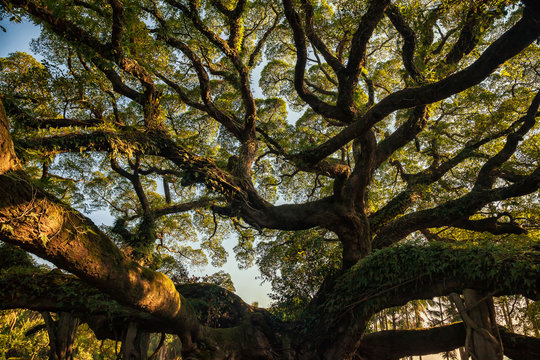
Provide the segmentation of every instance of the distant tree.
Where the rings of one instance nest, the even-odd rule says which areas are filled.
[[[68,272],[11,267],[2,272],[1,306],[71,314],[89,325],[99,338],[121,339],[124,358],[146,358],[151,331],[178,335],[184,359],[387,359],[449,351],[463,346],[475,359],[534,358],[540,354],[540,339],[510,332],[498,326],[493,296],[518,295],[538,301],[540,285],[540,187],[539,66],[540,5],[537,1],[491,0],[316,1],[76,0],[64,1],[0,0],[3,16],[28,17],[43,29],[34,47],[45,59],[40,62],[21,52],[2,59],[0,123],[0,240],[40,256]],[[221,267],[228,257],[222,242],[236,233],[235,257],[242,268],[258,263],[263,277],[274,285],[275,313],[246,304],[231,292],[230,277],[221,272],[208,279],[224,287],[190,281],[189,266],[210,262]],[[401,329],[398,307],[413,301],[449,295],[464,322],[416,330]],[[115,218],[114,225],[98,227],[80,213],[106,208]],[[374,314],[392,317],[392,328],[366,333]]]

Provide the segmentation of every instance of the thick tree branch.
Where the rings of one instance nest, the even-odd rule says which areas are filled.
[[[36,254],[75,274],[86,282],[96,287],[121,303],[175,324],[175,329],[178,334],[200,333],[198,322],[187,305],[182,303],[181,297],[176,291],[170,280],[162,274],[151,271],[124,257],[119,250],[91,221],[32,186],[30,181],[20,172],[10,171],[0,175],[1,187],[15,189],[9,194],[4,194],[0,199],[0,223],[4,224],[0,233],[1,240],[18,246]],[[37,217],[35,222],[29,221],[24,216],[33,214]],[[190,336],[185,341],[188,346],[192,346]],[[77,240],[72,238],[77,233]]]
[[[512,233],[519,233],[524,230],[516,226],[497,223],[488,226],[488,219],[481,222],[472,222],[467,219],[487,204],[492,202],[535,192],[538,188],[538,184],[534,184],[540,175],[540,166],[534,171],[517,182],[507,187],[491,189],[497,175],[496,169],[509,159],[515,151],[519,142],[527,132],[531,130],[535,123],[535,118],[540,102],[540,92],[533,99],[526,115],[517,121],[509,128],[504,131],[486,138],[472,146],[476,148],[481,144],[486,142],[503,134],[508,133],[505,145],[499,152],[488,160],[481,168],[473,189],[467,194],[457,199],[449,201],[434,208],[415,212],[404,216],[381,229],[374,241],[376,247],[389,245],[388,241],[396,242],[414,231],[425,228],[445,226],[447,225],[466,228],[470,230],[487,231],[494,233],[505,231]],[[471,143],[466,148],[450,161],[445,162],[434,171],[429,169],[422,183],[436,179],[453,167],[458,160],[462,160],[470,151]],[[411,197],[414,193],[408,188],[407,192]],[[514,126],[521,123],[520,127],[514,131]],[[400,209],[402,203],[405,199],[400,199]],[[374,214],[372,221],[378,215]]]
[[[114,318],[131,318],[143,323],[150,329],[157,331],[164,328],[173,333],[166,323],[144,312],[136,311],[128,307],[124,307],[108,296],[87,285],[72,275],[67,275],[58,270],[47,272],[37,269],[28,268],[12,272],[4,270],[0,278],[3,291],[0,300],[0,308],[4,310],[22,308],[37,311],[62,312],[73,312],[86,319],[90,317],[109,314]]]
[[[313,7],[310,0],[302,0],[302,4],[305,14],[306,34],[312,45],[321,53],[325,60],[330,66],[333,70],[335,74],[339,77],[345,68],[339,59],[333,55],[326,45],[322,40],[317,34],[314,27],[314,18]]]
[[[398,7],[394,5],[390,5],[386,10],[386,14],[398,32],[399,32],[403,39],[402,54],[403,63],[408,73],[415,82],[419,84],[424,82],[424,78],[416,66],[415,63],[416,35],[410,26],[408,25],[400,12]]]
[[[208,207],[219,199],[206,198],[202,198],[194,201],[184,203],[176,204],[170,206],[154,209],[152,210],[154,215],[158,217],[171,214],[185,212],[196,209],[201,208]]]
[[[480,1],[480,4],[475,4],[473,3],[471,8],[468,12],[464,23],[456,42],[446,56],[444,60],[444,64],[453,64],[458,63],[461,59],[472,51],[478,43],[482,33],[494,22],[496,11],[486,11],[486,5]]]
[[[82,44],[95,51],[105,58],[111,58],[111,53],[110,48],[107,44],[103,44],[100,40],[92,36],[86,31],[79,27],[69,20],[58,18],[46,7],[29,0],[15,0],[9,2],[15,6],[13,7],[24,9],[32,15],[48,24],[56,31],[63,35],[70,41],[75,43]]]
[[[78,152],[82,149],[87,151],[113,152],[122,150],[122,146],[126,146],[135,152],[139,152],[148,155],[157,155],[167,159],[186,172],[185,183],[206,183],[210,189],[220,192],[228,198],[235,198],[242,195],[242,191],[232,176],[221,169],[211,160],[196,155],[174,142],[168,135],[160,132],[152,133],[145,133],[137,131],[119,132],[104,130],[97,130],[91,133],[75,133],[31,139],[21,139],[16,142],[17,147],[24,149],[39,149],[45,152]]]
[[[306,36],[298,14],[295,9],[291,0],[283,0],[283,4],[287,20],[293,31],[295,45],[297,58],[295,69],[294,81],[295,89],[301,99],[305,101],[317,114],[344,122],[350,122],[350,114],[335,106],[322,101],[305,87],[305,69],[307,62],[307,53]]]
[[[357,352],[357,356],[363,357],[367,360],[391,360],[414,355],[425,355],[451,351],[463,345],[465,341],[465,329],[462,322],[449,325],[431,328],[404,330],[395,330],[383,331],[367,334],[364,338]]]
[[[440,180],[441,178],[464,160],[478,156],[477,151],[480,147],[492,141],[500,138],[511,133],[515,127],[521,123],[523,119],[519,119],[507,128],[477,141],[471,141],[466,144],[464,148],[451,158],[440,163],[435,162],[423,171],[415,174],[406,174],[398,161],[392,163],[398,166],[398,171],[403,180],[407,182],[407,188],[397,195],[383,207],[370,216],[370,223],[373,231],[377,233],[380,228],[389,221],[409,208],[417,197],[421,194],[421,188]],[[380,156],[379,160],[384,160],[386,156],[390,156],[391,147],[401,146],[406,140],[398,136],[403,131],[409,128],[409,121],[388,137],[388,141],[384,140],[379,143]],[[409,120],[414,119],[412,116]]]
[[[446,226],[453,226],[454,222],[459,228],[462,221],[473,215],[488,203],[504,200],[509,198],[521,196],[533,193],[539,189],[540,175],[540,166],[521,181],[507,187],[497,188],[490,190],[481,190],[473,191],[457,199],[449,201],[436,207],[411,213],[403,216],[382,228],[374,239],[373,244],[373,248],[379,248],[387,246],[399,241],[411,233],[421,229]],[[481,226],[476,227],[482,231],[497,230]],[[475,230],[472,225],[469,230]]]
[[[496,179],[496,169],[509,159],[515,152],[519,143],[528,132],[532,129],[535,124],[535,120],[540,103],[540,90],[531,102],[526,115],[519,120],[523,122],[520,128],[508,135],[506,141],[505,146],[494,156],[489,159],[481,168],[474,186],[473,190],[488,189],[492,187]]]
[[[183,182],[187,185],[189,183],[205,183],[209,189],[219,192],[227,199],[237,202],[241,205],[241,214],[236,210],[227,209],[217,210],[221,214],[229,216],[243,216],[247,222],[257,227],[264,227],[287,230],[311,228],[320,224],[329,224],[334,215],[332,209],[333,199],[329,198],[309,203],[274,206],[257,198],[248,197],[243,189],[232,176],[221,169],[210,160],[193,154],[175,143],[166,135],[158,133],[144,133],[136,131],[124,132],[103,131],[99,130],[91,133],[71,134],[32,139],[21,139],[17,141],[17,147],[24,149],[38,149],[42,151],[61,152],[79,152],[82,147],[86,151],[114,152],[119,144],[126,143],[130,144],[131,149],[148,155],[156,155],[167,159],[186,172]],[[348,166],[329,163],[327,170],[323,165],[320,172],[332,172],[336,171],[340,174],[348,174]]]
[[[540,31],[540,11],[531,7],[526,7],[522,18],[511,28],[489,46],[476,61],[464,69],[451,75],[446,78],[434,83],[418,87],[408,88],[398,91],[386,97],[370,109],[367,113],[326,142],[312,149],[297,154],[306,164],[314,164],[338,150],[352,140],[368,130],[375,124],[383,119],[395,110],[407,108],[439,101],[480,83],[503,63],[516,55],[538,38]]]
[[[122,38],[124,30],[124,9],[122,3],[118,0],[108,0],[109,3],[112,9],[112,25],[111,42],[111,46],[115,54],[114,54],[117,59],[121,59],[123,56],[122,42]]]
[[[175,0],[166,0],[169,4],[178,9],[191,20],[196,29],[202,33],[206,38],[216,46],[230,59],[237,71],[240,79],[239,87],[244,105],[244,110],[245,114],[244,119],[245,122],[242,134],[243,145],[255,141],[255,123],[257,116],[257,110],[254,98],[251,89],[249,70],[244,64],[239,54],[239,49],[233,46],[221,38],[207,27],[200,17],[195,0],[190,2],[190,8]],[[239,37],[240,16],[245,6],[245,0],[239,0],[235,9],[231,13],[232,22],[231,37],[231,41],[238,45]],[[243,146],[241,152],[244,153],[239,164],[243,168],[239,171],[244,175],[250,171],[251,164],[254,159],[253,144],[248,144],[247,146]],[[186,51],[191,51],[188,47],[184,52],[189,57]]]
[[[415,138],[415,136],[423,130],[427,123],[427,109],[425,105],[419,105],[414,108],[406,122],[395,130],[392,134],[381,141],[377,145],[377,151],[375,165],[374,167],[377,168],[397,150],[405,145],[410,141]]]
[[[301,204],[295,204],[273,205],[263,203],[259,200],[256,208],[245,202],[240,204],[240,209],[237,207],[211,207],[215,212],[221,215],[232,217],[239,215],[249,224],[258,229],[267,228],[271,229],[292,230],[300,230],[309,229],[318,226],[329,226],[336,221],[336,215],[334,209],[335,203],[333,197],[330,197]]]
[[[511,294],[520,294],[533,299],[540,298],[540,270],[536,265],[540,259],[540,245],[536,242],[520,246],[501,244],[477,245],[456,247],[452,244],[432,243],[424,246],[408,245],[387,248],[371,255],[361,261],[335,280],[334,286],[319,293],[306,312],[305,317],[313,330],[309,334],[311,345],[338,356],[351,356],[356,351],[360,338],[371,315],[385,308],[404,305],[409,301],[417,299],[429,299],[469,288],[489,292],[494,292],[496,296]],[[320,328],[329,329],[323,333],[315,331]]]
[[[149,129],[156,129],[160,127],[158,116],[158,94],[151,74],[135,60],[128,58],[123,55],[120,43],[123,31],[123,6],[119,1],[115,0],[110,1],[113,11],[113,26],[111,39],[110,43],[104,44],[98,39],[90,35],[87,31],[66,19],[60,18],[55,15],[45,6],[38,5],[32,1],[24,0],[18,0],[12,2],[15,7],[22,8],[29,12],[32,15],[48,24],[55,33],[74,44],[82,44],[89,50],[95,53],[101,58],[94,61],[109,78],[119,89],[128,90],[125,85],[119,86],[123,82],[114,76],[114,72],[111,67],[106,65],[104,60],[115,62],[122,70],[139,80],[142,85],[145,89],[141,96],[137,96],[131,91],[126,91],[133,100],[137,99],[143,106],[145,123]]]
[[[200,94],[205,106],[204,110],[217,121],[227,128],[233,135],[240,139],[242,138],[242,130],[234,118],[228,116],[213,103],[211,93],[210,78],[204,67],[202,61],[188,45],[178,39],[166,35],[162,35],[166,43],[173,47],[178,49],[183,52],[186,57],[190,60],[194,67],[197,74],[200,86]],[[189,105],[189,104],[193,103],[183,92],[181,88],[173,85],[172,87],[180,96]],[[167,78],[163,77],[161,78],[171,86],[172,82],[173,81],[165,80]],[[194,107],[199,109],[199,106]]]
[[[446,352],[465,345],[465,328],[462,322],[431,328],[403,330],[393,330],[377,332],[368,334],[364,337],[356,355],[367,360],[388,360],[412,356],[425,355]],[[510,332],[503,327],[499,327],[505,355],[514,360],[525,360],[540,357],[540,339],[521,335]]]
[[[107,78],[113,86],[113,90],[117,93],[127,97],[132,100],[144,106],[144,95],[140,92],[127,85],[123,80],[121,76],[115,71],[112,64],[96,56],[92,58],[92,61],[96,66]]]
[[[354,112],[353,107],[354,92],[357,86],[362,67],[365,67],[367,45],[377,25],[383,17],[385,10],[390,3],[390,0],[375,0],[370,2],[367,12],[363,15],[359,25],[352,38],[348,61],[343,79],[339,84],[337,107],[340,108],[349,109]]]
[[[513,222],[502,222],[498,221],[498,218],[485,218],[487,219],[473,220],[460,220],[452,224],[453,227],[479,232],[488,232],[492,234],[498,235],[503,234],[524,234],[528,231],[519,225]]]

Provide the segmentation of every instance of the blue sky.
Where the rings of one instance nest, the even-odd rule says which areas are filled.
[[[6,19],[0,21],[0,25],[7,29],[7,33],[0,30],[0,57],[4,57],[15,51],[21,51],[29,53],[31,52],[30,47],[30,41],[38,36],[39,36],[39,28],[29,21],[24,19],[19,23],[11,22]]]

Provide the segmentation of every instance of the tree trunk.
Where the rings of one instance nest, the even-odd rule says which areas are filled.
[[[470,289],[465,289],[463,293],[468,314],[472,322],[466,320],[466,325],[471,328],[468,332],[466,343],[468,346],[469,353],[474,360],[503,360],[503,350],[502,343],[496,322],[493,301],[492,297],[478,291]]]
[[[138,326],[136,322],[129,322],[127,326],[125,327],[122,339],[121,356],[122,360],[147,360],[148,356],[149,342],[150,340],[149,333],[143,330]]]
[[[69,313],[63,312],[58,313],[58,319],[54,322],[49,312],[41,312],[44,319],[49,337],[49,343],[50,349],[49,356],[51,360],[73,360],[73,345],[77,329],[79,324],[79,320]]]

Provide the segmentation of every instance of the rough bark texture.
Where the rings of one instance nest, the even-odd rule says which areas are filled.
[[[41,312],[44,319],[49,337],[49,345],[50,349],[49,356],[50,360],[73,360],[73,346],[77,329],[79,324],[79,319],[67,312],[58,312],[56,320],[53,320],[51,316],[48,312]]]
[[[396,330],[382,331],[366,335],[356,355],[361,359],[374,360],[391,360],[416,355],[425,355],[443,352],[451,351],[464,346],[466,339],[466,327],[463,322],[432,328],[405,330]],[[499,327],[505,355],[513,360],[536,359],[540,354],[540,338],[513,334],[503,327]]]
[[[193,338],[200,337],[200,326],[188,303],[184,304],[172,281],[162,274],[149,270],[126,258],[107,236],[87,218],[37,188],[18,166],[12,145],[3,149],[8,156],[1,157],[0,189],[12,189],[0,197],[0,240],[13,244],[38,255],[73,273],[120,302],[163,319],[176,319],[177,330],[189,348]],[[11,144],[8,126],[3,126],[0,134],[3,144]],[[1,123],[7,125],[3,107],[0,103]]]
[[[499,360],[503,360],[503,345],[496,322],[493,301],[492,297],[484,293],[470,289],[465,289],[463,292],[465,304],[469,310],[467,312],[470,318],[470,321],[465,322],[468,329],[466,341],[466,348],[472,357],[481,360],[489,360],[487,359]]]
[[[0,96],[0,174],[4,173],[11,170],[19,169],[20,165],[15,153],[14,149],[13,142],[9,133],[10,128],[4,107],[2,102],[2,98]]]
[[[148,355],[149,343],[150,337],[149,339],[150,334],[141,327],[135,322],[129,322],[126,326],[123,333],[122,338],[122,346],[120,351],[122,355],[122,360],[148,360]]]

